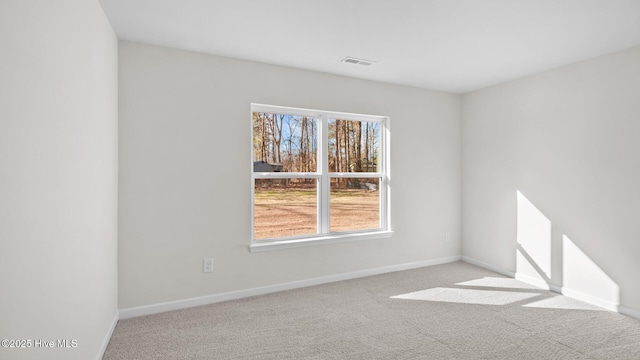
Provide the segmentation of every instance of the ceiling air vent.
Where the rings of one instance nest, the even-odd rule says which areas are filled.
[[[375,61],[360,59],[352,57],[349,56],[340,61],[343,62],[348,63],[365,66],[370,66],[376,63]]]

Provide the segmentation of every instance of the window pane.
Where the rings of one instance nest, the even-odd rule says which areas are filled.
[[[329,169],[330,172],[377,172],[380,140],[380,123],[337,119],[329,119],[328,123]]]
[[[380,179],[376,178],[331,178],[330,209],[330,228],[331,232],[337,232],[380,228],[380,193],[379,189]]]
[[[313,234],[317,234],[317,179],[256,179],[254,187],[254,240]]]
[[[253,112],[253,146],[254,172],[317,172],[318,120],[310,117],[295,115],[258,112]]]

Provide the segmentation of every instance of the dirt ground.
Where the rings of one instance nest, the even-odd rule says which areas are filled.
[[[255,193],[254,222],[255,236],[256,240],[290,236],[313,234],[317,233],[316,226],[317,219],[316,198],[316,190],[265,190],[256,188]],[[335,232],[379,228],[379,192],[361,189],[340,189],[331,192],[330,213],[331,231]]]

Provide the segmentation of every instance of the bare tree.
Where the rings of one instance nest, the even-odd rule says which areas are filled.
[[[362,172],[362,154],[361,156],[362,150],[362,122],[358,121],[357,123],[356,121],[356,134],[355,132],[356,137],[354,143],[356,144],[355,151],[355,160],[356,158],[355,167],[355,171],[358,172]]]
[[[337,119],[335,121],[335,128],[336,150],[336,167],[335,171],[338,172],[342,172],[342,154],[341,131],[341,120]]]
[[[254,157],[256,161],[267,161],[269,154],[269,137],[265,119],[265,113],[253,113],[254,153]]]

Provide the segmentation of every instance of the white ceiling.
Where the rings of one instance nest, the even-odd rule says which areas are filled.
[[[640,45],[640,0],[101,0],[102,5],[117,35],[121,39],[360,78],[458,93],[463,93],[586,59]],[[368,67],[340,62],[347,56],[376,61],[375,65]]]

